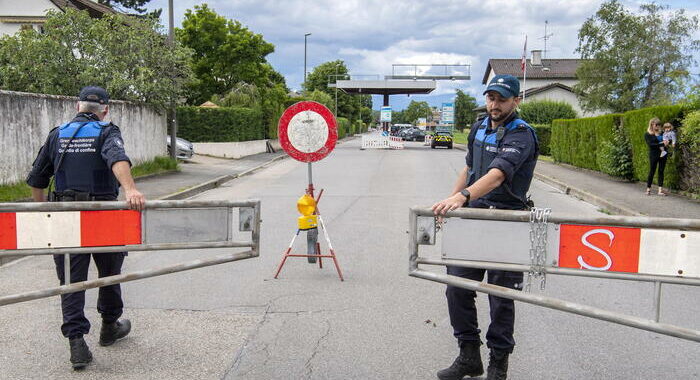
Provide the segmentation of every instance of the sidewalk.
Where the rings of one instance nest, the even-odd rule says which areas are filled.
[[[638,182],[633,183],[622,181],[602,173],[582,169],[567,165],[557,164],[551,162],[540,160],[536,168],[536,178],[572,195],[594,204],[614,214],[633,215],[642,215],[656,217],[685,218],[700,219],[700,202],[680,195],[670,194],[666,197],[655,195],[657,187],[653,186],[653,195],[645,195],[646,184]]]
[[[225,182],[256,170],[278,160],[286,158],[287,154],[283,150],[273,153],[262,153],[237,159],[227,159],[195,155],[192,159],[180,163],[180,171],[144,178],[137,181],[137,187],[145,196],[147,200],[166,199],[183,199],[218,186]],[[124,197],[122,193],[120,199]]]

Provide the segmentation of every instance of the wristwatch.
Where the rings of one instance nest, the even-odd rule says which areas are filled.
[[[461,189],[460,194],[463,195],[466,199],[465,203],[469,202],[471,197],[471,195],[469,191],[466,188],[462,190]]]

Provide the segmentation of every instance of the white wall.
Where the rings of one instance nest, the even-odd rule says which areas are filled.
[[[16,183],[25,179],[38,152],[51,129],[72,119],[76,115],[77,98],[71,97],[13,92],[0,90],[0,184]],[[150,160],[159,155],[167,155],[166,140],[167,131],[165,114],[159,114],[149,107],[120,101],[110,101],[110,113],[106,119],[119,126],[124,139],[126,152],[134,165]]]
[[[267,140],[253,140],[255,141],[232,142],[193,143],[193,148],[195,153],[205,155],[224,158],[238,159],[247,156],[267,152]],[[282,150],[278,140],[269,140],[275,150]]]

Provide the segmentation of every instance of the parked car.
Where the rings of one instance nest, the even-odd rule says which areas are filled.
[[[403,139],[407,141],[424,141],[425,137],[425,132],[422,130],[418,128],[414,128],[409,131],[408,131],[404,134]]]
[[[434,149],[438,146],[445,146],[449,149],[452,149],[453,145],[453,138],[450,132],[443,131],[439,131],[435,133],[431,142],[431,148]]]
[[[182,138],[176,137],[176,148],[177,146],[176,154],[177,159],[189,159],[193,156],[194,152],[193,145],[192,143]],[[171,148],[171,137],[168,135],[166,139],[168,153],[170,156]]]

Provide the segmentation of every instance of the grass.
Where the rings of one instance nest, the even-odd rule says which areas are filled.
[[[455,132],[453,136],[453,142],[457,144],[466,144],[467,142],[468,133],[456,132]]]
[[[131,168],[131,173],[134,178],[141,177],[147,175],[156,174],[170,171],[179,170],[177,161],[164,156],[159,156],[154,158],[154,160],[146,162]],[[0,202],[11,202],[26,199],[31,197],[31,189],[25,182],[5,185],[0,185]]]
[[[545,161],[553,163],[555,162],[553,158],[550,156],[548,156],[540,154],[538,158],[539,158],[539,160]]]

